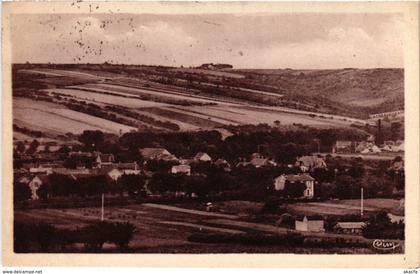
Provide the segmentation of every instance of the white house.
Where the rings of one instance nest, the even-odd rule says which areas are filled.
[[[107,172],[107,174],[112,180],[116,182],[124,173],[120,169],[116,168],[112,168],[111,170]]]
[[[366,223],[362,222],[338,222],[334,227],[334,229],[336,232],[348,234],[361,234],[363,229],[366,225]]]
[[[312,177],[306,174],[300,174],[296,175],[292,174],[286,175],[283,174],[275,178],[274,183],[274,188],[276,191],[280,191],[284,189],[285,187],[286,182],[293,183],[304,183],[306,188],[303,193],[303,197],[308,198],[313,198],[314,196],[315,179]]]
[[[53,173],[53,168],[51,167],[44,167],[41,166],[37,167],[31,167],[29,170],[30,173],[42,173],[49,174]]]
[[[184,174],[188,176],[192,175],[191,174],[191,166],[189,165],[182,164],[180,165],[176,165],[171,168],[171,173],[174,174]]]
[[[301,220],[296,220],[295,223],[295,228],[297,231],[312,232],[325,232],[324,226],[324,222],[322,219],[303,216],[305,217]]]
[[[212,158],[206,153],[202,152],[199,152],[195,155],[194,159],[195,161],[210,162],[212,161]]]
[[[390,213],[387,214],[387,215],[392,223],[401,223],[399,222],[403,223],[405,222],[405,218],[406,217],[397,215]]]

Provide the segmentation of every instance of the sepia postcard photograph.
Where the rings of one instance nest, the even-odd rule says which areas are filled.
[[[319,259],[366,266],[381,262],[383,266],[419,266],[419,223],[418,2],[363,3],[201,2],[128,2],[114,3],[71,1],[55,3],[3,3],[3,254],[10,265],[48,263],[88,264],[100,259],[106,264],[151,264],[169,260],[167,264],[197,264],[202,257],[204,265],[257,264],[285,264],[285,257],[295,266],[316,265]]]

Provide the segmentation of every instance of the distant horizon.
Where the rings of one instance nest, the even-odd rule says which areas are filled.
[[[404,67],[403,40],[404,18],[399,13],[343,13],[339,14],[325,13],[264,13],[249,14],[233,13],[231,14],[178,14],[174,15],[156,14],[20,14],[11,16],[12,63],[19,63],[94,63],[149,64],[167,66],[183,67],[197,66],[203,63],[228,63],[239,69],[253,68],[258,69],[296,68],[305,69],[334,69],[338,66],[344,68],[375,68]]]
[[[248,67],[238,68],[234,67],[231,69],[221,69],[224,70],[300,70],[298,71],[307,70],[348,70],[352,69],[363,70],[384,69],[382,70],[391,69],[400,69],[404,70],[404,67],[369,67],[365,68],[357,67],[347,67],[325,68],[267,68],[256,68]],[[157,64],[134,64],[112,63],[107,63],[106,65],[124,66],[133,66],[156,67],[180,68],[190,68],[192,69],[197,68],[201,65],[195,66],[173,66]],[[101,63],[48,63],[50,62],[44,63],[37,63],[25,62],[23,63],[12,63],[12,65],[105,65],[104,61]],[[212,63],[215,64],[221,64],[219,63]],[[206,62],[202,64],[207,64]]]

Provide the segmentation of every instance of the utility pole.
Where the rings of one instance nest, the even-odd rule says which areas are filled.
[[[361,189],[361,203],[360,207],[361,205],[360,209],[361,217],[363,217],[363,205],[364,207],[363,202],[363,186]]]
[[[104,193],[102,193],[101,206],[101,221],[104,221]]]

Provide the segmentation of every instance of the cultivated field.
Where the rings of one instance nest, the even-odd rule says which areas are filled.
[[[210,244],[191,242],[187,239],[191,234],[197,233],[241,234],[249,232],[255,232],[281,235],[287,233],[289,229],[281,228],[276,226],[240,221],[236,215],[231,215],[186,209],[170,206],[154,204],[145,204],[141,205],[132,205],[121,207],[111,207],[105,209],[105,219],[109,221],[118,221],[123,222],[128,221],[134,224],[136,228],[134,239],[130,244],[131,248],[137,253],[211,253],[215,252],[232,253],[249,252],[253,250],[259,253],[285,252],[300,253],[329,253],[333,252],[340,253],[348,253],[345,248],[324,249],[302,248],[297,248],[259,244],[260,245],[224,244]],[[100,220],[100,208],[79,208],[75,209],[49,209],[15,210],[15,220],[29,222],[42,220],[61,228],[73,229]],[[365,242],[371,242],[359,236],[347,235],[339,235],[327,233],[306,233],[308,237],[342,237]],[[75,252],[79,251],[83,252],[83,246],[75,246]],[[363,253],[373,253],[370,249],[358,250]],[[104,250],[113,249],[113,245],[105,245]]]
[[[14,124],[24,126],[31,129],[43,131],[47,133],[58,134],[64,134],[68,132],[75,133],[81,133],[85,130],[100,130],[117,134],[121,131],[126,132],[136,129],[135,128],[120,124],[100,118],[75,111],[67,109],[59,105],[41,101],[35,101],[30,99],[14,98],[13,101],[13,118]]]
[[[279,90],[270,91],[275,85],[258,83],[254,85],[243,78],[248,72],[232,72],[197,69],[166,69],[138,66],[118,69],[101,65],[84,65],[79,67],[60,66],[50,69],[46,66],[22,68],[16,81],[20,84],[19,93],[20,99],[25,96],[25,88],[31,89],[31,98],[35,97],[37,91],[30,82],[37,80],[40,94],[46,91],[57,104],[45,109],[45,96],[36,101],[32,100],[30,106],[15,105],[15,121],[34,129],[59,134],[66,130],[78,133],[88,129],[97,129],[109,132],[129,131],[137,127],[142,129],[177,130],[185,131],[192,130],[220,128],[230,125],[264,124],[273,125],[279,122],[281,126],[299,125],[323,128],[350,127],[353,123],[363,127],[367,122],[371,124],[375,122],[337,115],[318,113],[301,109],[295,109],[282,106],[268,106],[264,100],[264,95],[280,103],[285,95]],[[81,113],[84,103],[89,103],[101,108],[100,118],[91,116],[93,109],[86,110]],[[187,77],[189,72],[192,75],[200,74],[209,76],[210,80],[193,81],[191,86]],[[125,108],[127,112],[110,111],[107,106]],[[64,102],[69,102],[73,104],[71,111],[65,109]],[[212,88],[218,89],[219,85],[223,89],[213,92]],[[33,108],[32,114],[23,113]],[[49,121],[48,126],[41,121]],[[132,115],[141,113],[142,117]],[[258,71],[253,77],[264,71]],[[65,129],[61,128],[63,124],[67,125]],[[291,102],[288,97],[284,102]],[[301,104],[307,106],[308,101]],[[313,73],[307,70],[303,73]]]
[[[127,96],[123,93],[114,93],[115,95],[102,94],[101,92],[92,92],[75,89],[49,89],[47,91],[69,96],[75,97],[75,99],[80,99],[87,100],[93,102],[98,102],[107,104],[111,105],[115,105],[132,108],[137,108],[150,107],[161,106],[165,105],[165,104],[152,101],[148,101],[135,98],[126,98],[118,95]],[[113,93],[114,92],[105,91],[109,93]]]
[[[288,205],[288,208],[297,213],[311,215],[317,214],[326,215],[335,215],[356,214],[360,214],[360,199],[354,200],[334,200],[323,202],[297,203]],[[404,209],[400,205],[400,200],[388,199],[364,199],[364,211],[368,212],[377,211],[383,210],[390,211],[397,215],[404,215]]]

